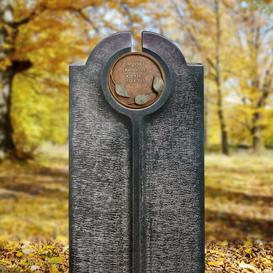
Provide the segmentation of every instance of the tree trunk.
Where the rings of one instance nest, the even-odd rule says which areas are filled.
[[[12,127],[10,115],[11,109],[11,100],[12,88],[13,72],[11,71],[4,71],[6,72],[1,72],[0,77],[1,84],[0,95],[0,153],[2,158],[5,155],[11,155],[14,151],[15,146],[12,137]]]
[[[228,136],[225,119],[224,117],[223,102],[223,98],[221,82],[222,81],[221,74],[221,62],[220,58],[221,36],[221,30],[220,19],[219,4],[219,0],[215,0],[215,5],[216,27],[216,80],[217,96],[218,118],[219,118],[221,135],[221,150],[223,154],[228,155],[229,155]]]
[[[205,147],[208,147],[209,144],[208,139],[208,101],[207,96],[205,96],[204,107],[204,137]]]
[[[257,154],[261,153],[263,147],[261,137],[261,127],[259,123],[261,118],[261,114],[257,112],[255,113],[254,114],[252,120],[252,128],[251,132],[252,136],[252,143],[253,151],[256,155]]]
[[[221,138],[221,150],[223,154],[228,155],[229,155],[228,137],[228,135],[224,118],[223,113],[222,107],[220,103],[221,100],[219,100],[218,103],[218,117],[220,122]]]

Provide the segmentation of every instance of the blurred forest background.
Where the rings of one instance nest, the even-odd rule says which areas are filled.
[[[157,32],[172,40],[182,51],[189,63],[202,62],[205,67],[205,107],[206,189],[206,272],[272,272],[273,264],[273,154],[273,0],[132,0],[114,1],[92,0],[0,0],[0,272],[67,272],[68,196],[67,175],[68,109],[68,63],[84,63],[93,47],[103,38],[117,31],[129,30],[134,33],[136,49],[139,49],[141,30],[148,30]]]

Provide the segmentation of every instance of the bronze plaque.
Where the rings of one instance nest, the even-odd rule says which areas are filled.
[[[113,65],[110,72],[108,82],[111,93],[115,100],[126,107],[135,109],[144,108],[149,106],[158,100],[164,90],[164,72],[160,65],[154,58],[147,54],[140,52],[133,52],[121,56]]]

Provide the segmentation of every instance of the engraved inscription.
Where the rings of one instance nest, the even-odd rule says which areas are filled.
[[[143,62],[137,61],[139,62],[130,63],[126,64],[124,70],[125,75],[126,73],[126,82],[129,83],[144,83],[145,81],[145,73],[147,73],[147,68],[145,67],[145,63]]]

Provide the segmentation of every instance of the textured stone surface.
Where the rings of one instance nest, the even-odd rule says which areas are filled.
[[[105,273],[130,273],[129,213],[128,186],[130,178],[130,127],[128,121],[113,110],[106,102],[101,91],[99,79],[102,67],[109,58],[120,50],[128,51],[131,45],[130,34],[126,32],[112,36],[102,42],[91,54],[85,66],[70,66],[70,270],[74,273],[100,272]],[[184,57],[176,47],[164,38],[146,31],[143,35],[143,47],[146,52],[159,55],[165,61],[172,71],[175,81],[174,93],[165,108],[159,113],[154,114],[145,121],[145,143],[143,160],[146,201],[146,233],[146,273],[157,273],[161,272],[172,273],[198,273],[203,271],[203,143],[203,68],[199,65],[186,65]]]
[[[159,114],[150,119],[146,124],[145,170],[147,213],[147,227],[148,232],[146,256],[147,272],[190,273],[203,272],[203,191],[203,67],[199,65],[186,65],[179,53],[173,46],[168,52],[165,48],[166,42],[159,36],[155,39],[154,34],[144,32],[144,49],[147,48],[162,57],[169,66],[173,68],[175,75],[175,90],[166,108]]]
[[[70,269],[72,273],[103,272],[129,272],[128,259],[129,246],[128,233],[128,200],[129,154],[129,130],[118,114],[111,110],[100,91],[99,75],[103,65],[113,53],[120,49],[121,45],[126,48],[126,42],[130,47],[130,33],[110,44],[107,39],[96,49],[92,53],[86,66],[70,66],[70,73],[70,204]]]

